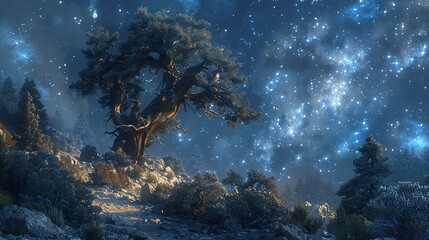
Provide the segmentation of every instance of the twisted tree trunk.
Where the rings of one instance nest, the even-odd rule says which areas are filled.
[[[114,151],[121,151],[136,160],[141,161],[148,143],[154,131],[176,117],[191,87],[195,84],[197,75],[205,68],[203,63],[197,65],[186,70],[182,77],[179,78],[173,74],[174,66],[170,61],[169,65],[170,71],[164,72],[163,80],[165,84],[163,91],[158,95],[140,112],[140,103],[136,101],[128,117],[123,110],[123,105],[125,98],[125,89],[119,79],[114,85],[111,90],[111,111],[110,113],[112,121],[118,133],[117,137],[114,142],[112,149]]]

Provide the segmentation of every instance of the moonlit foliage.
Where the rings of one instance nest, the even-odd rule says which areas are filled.
[[[384,228],[402,239],[427,239],[429,236],[429,186],[418,184],[420,183],[404,182],[400,182],[397,186],[380,187],[379,193],[376,198],[370,201],[369,206],[371,207],[371,211],[378,213],[375,217],[375,224],[382,229]]]

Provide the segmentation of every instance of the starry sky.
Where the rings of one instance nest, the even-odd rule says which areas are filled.
[[[85,47],[85,33],[103,25],[111,32],[118,31],[122,37],[127,37],[127,27],[136,9],[141,5],[153,12],[164,10],[173,15],[184,12],[211,22],[214,43],[231,49],[243,66],[242,71],[249,78],[244,88],[254,108],[267,114],[261,121],[229,130],[221,119],[211,121],[201,114],[181,113],[178,119],[188,133],[172,132],[148,149],[150,154],[175,156],[185,161],[200,152],[208,168],[224,173],[229,167],[243,172],[251,168],[257,168],[283,179],[295,180],[304,173],[317,172],[335,180],[351,177],[352,159],[360,155],[356,151],[370,133],[383,144],[386,155],[393,157],[405,148],[420,151],[429,145],[429,49],[429,0],[392,1],[388,0],[155,0],[120,1],[116,0],[22,0],[10,1],[3,0],[3,6],[0,10],[0,77],[12,76],[19,88],[25,77],[34,78],[38,84],[48,111],[51,115],[58,109],[70,127],[81,112],[90,118],[94,133],[99,136],[94,142],[100,151],[106,151],[112,140],[104,135],[105,127],[103,123],[105,111],[97,105],[95,97],[83,98],[68,88],[69,84],[77,79],[79,70],[86,64],[80,50]]]

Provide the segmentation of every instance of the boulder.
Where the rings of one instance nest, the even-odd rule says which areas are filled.
[[[139,230],[136,230],[132,232],[129,236],[131,238],[135,240],[147,240],[149,239],[148,235],[144,232]]]
[[[11,205],[0,212],[0,231],[7,234],[18,235],[28,235],[34,237],[44,238],[58,235],[62,232],[60,228],[54,224],[52,222],[48,217],[39,212],[28,209],[27,208],[19,207],[15,205]]]
[[[132,226],[133,224],[133,223],[125,218],[119,216],[114,214],[108,213],[105,215],[104,216],[104,222],[107,224],[123,226]]]
[[[289,240],[299,240],[306,239],[306,235],[298,226],[291,224],[285,224],[287,225],[280,224],[276,224],[277,228],[274,231],[276,237],[285,237]]]

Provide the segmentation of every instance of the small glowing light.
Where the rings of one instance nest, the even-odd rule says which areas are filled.
[[[92,15],[92,16],[95,20],[98,16],[98,14],[95,10]]]

